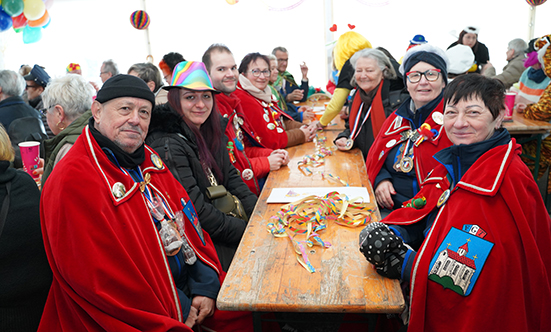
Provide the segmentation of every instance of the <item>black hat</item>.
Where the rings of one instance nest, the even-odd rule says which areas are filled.
[[[407,87],[407,77],[406,73],[410,71],[413,66],[420,62],[425,62],[440,70],[444,82],[447,82],[448,71],[447,71],[449,60],[445,52],[441,49],[435,46],[428,44],[418,46],[414,47],[407,51],[403,58],[403,61],[399,69],[403,76],[404,83]]]
[[[50,77],[43,68],[35,64],[31,71],[28,75],[24,76],[25,81],[33,81],[45,88],[49,82],[50,81]]]
[[[98,102],[103,103],[116,98],[125,97],[132,97],[144,99],[150,101],[153,107],[155,104],[155,96],[145,82],[136,76],[121,74],[109,78],[103,85],[102,88],[98,91],[96,99]]]

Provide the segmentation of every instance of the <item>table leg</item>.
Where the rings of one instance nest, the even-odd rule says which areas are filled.
[[[536,141],[537,139],[536,152],[534,170],[534,176],[536,183],[537,181],[539,170],[539,164],[541,156],[541,148],[542,138],[542,134],[537,134],[536,137],[537,135]]]
[[[254,332],[261,332],[262,330],[262,322],[261,318],[262,312],[252,312],[253,318],[253,326]]]

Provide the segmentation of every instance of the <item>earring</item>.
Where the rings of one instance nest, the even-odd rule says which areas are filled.
[[[67,127],[60,127],[61,122],[60,120],[56,126],[61,130],[61,131],[65,129]]]

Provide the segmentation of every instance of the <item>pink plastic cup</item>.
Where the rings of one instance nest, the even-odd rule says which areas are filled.
[[[515,99],[517,94],[512,92],[509,92],[505,93],[505,103],[506,109],[505,114],[505,118],[512,118],[514,106],[515,104]]]
[[[35,179],[39,177],[39,175],[33,175],[33,171],[38,168],[40,160],[39,158],[40,150],[40,143],[35,141],[25,141],[27,142],[22,142],[18,144],[21,152],[21,156],[24,169],[27,173],[31,175]]]

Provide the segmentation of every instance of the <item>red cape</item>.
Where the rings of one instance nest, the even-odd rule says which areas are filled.
[[[269,162],[267,158],[273,150],[259,147],[253,147],[249,145],[245,145],[243,151],[239,151],[234,145],[233,151],[228,150],[229,153],[234,155],[233,159],[229,156],[237,170],[239,170],[242,180],[246,183],[250,190],[258,196],[260,195],[260,189],[257,178],[263,178],[269,173],[270,169]],[[229,140],[235,142],[236,138],[236,133],[233,120],[236,115],[244,119],[246,117],[241,106],[240,99],[232,94],[228,95],[221,93],[216,96],[217,105],[221,115],[225,117],[229,120],[225,129],[225,133]],[[243,171],[247,169],[251,169],[254,175],[249,179],[243,178]]]
[[[238,83],[238,88],[234,93],[241,101],[241,105],[246,115],[244,124],[242,127],[253,140],[260,146],[271,149],[282,149],[286,148],[288,141],[287,134],[282,125],[282,117],[284,113],[277,107],[275,102],[268,104],[256,98],[246,91],[241,88]]]
[[[427,203],[424,209],[404,208],[395,211],[382,221],[389,224],[410,224],[425,217],[429,212],[436,210],[438,214],[416,257],[411,273],[411,304],[409,331],[551,331],[551,227],[551,220],[531,174],[520,158],[520,146],[513,140],[508,144],[491,149],[478,159],[464,175],[446,202],[440,209],[436,208],[438,199],[449,186],[446,176],[447,171],[441,164],[433,171],[416,197],[426,197]],[[466,295],[461,295],[458,288],[445,283],[453,278],[456,270],[458,279],[464,278]],[[459,268],[450,268],[446,273],[437,261],[448,259]],[[439,273],[453,276],[440,279]]]
[[[400,133],[412,129],[409,121],[397,115],[395,110],[385,121],[368,154],[366,161],[367,174],[370,181],[373,182],[381,169],[390,150],[400,142],[401,137]],[[432,157],[435,153],[447,147],[452,145],[446,134],[442,125],[435,122],[432,115],[436,113],[442,114],[443,99],[427,118],[425,122],[433,129],[437,130],[439,134],[435,139],[427,139],[418,146],[414,146],[413,151],[415,157],[414,162],[418,184],[422,184],[426,176],[438,163]]]
[[[55,168],[43,190],[41,204],[41,220],[45,247],[54,277],[38,331],[191,331],[182,321],[179,299],[158,232],[138,185],[110,161],[91,135],[87,126],[70,151]],[[182,210],[181,200],[190,201],[187,193],[163,164],[160,168],[153,164],[154,152],[146,146],[146,158],[141,167],[143,173],[151,175],[151,187],[166,199],[172,211]],[[218,273],[222,270],[209,235],[203,231],[203,240],[186,217],[186,237],[200,259]],[[116,198],[112,189],[116,183],[122,184],[125,189],[124,197]],[[225,275],[219,274],[222,282]]]

